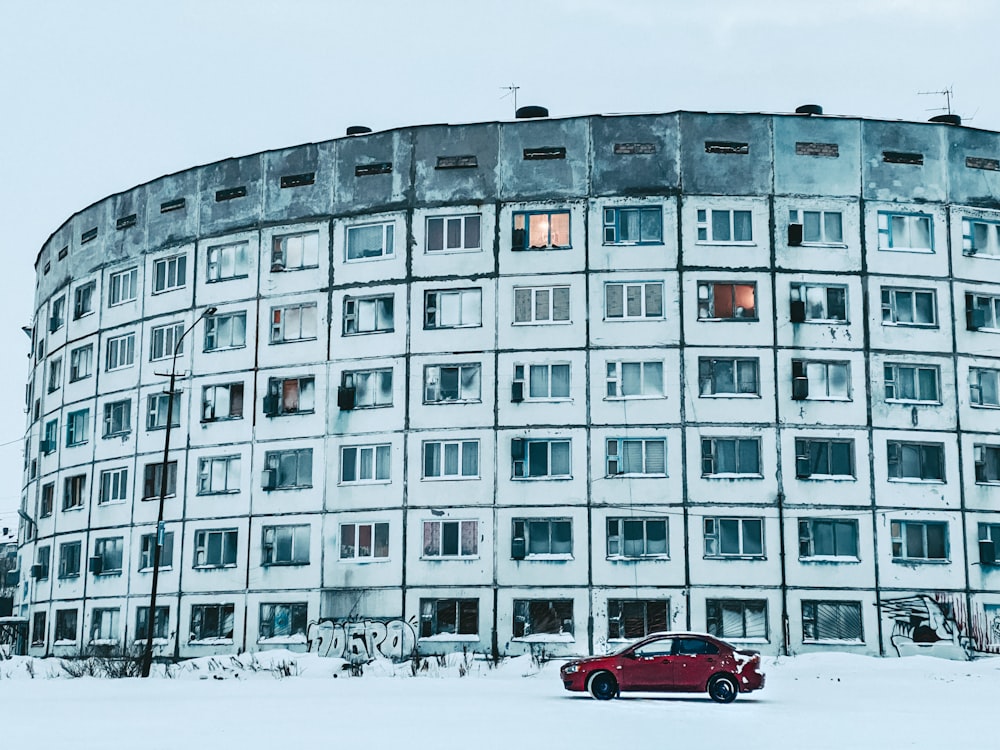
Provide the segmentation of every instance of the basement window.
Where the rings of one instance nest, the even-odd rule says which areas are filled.
[[[312,185],[315,183],[315,172],[310,172],[299,174],[282,176],[280,179],[280,188],[288,188]]]

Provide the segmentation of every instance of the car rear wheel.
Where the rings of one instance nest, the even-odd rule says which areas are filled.
[[[618,685],[613,675],[607,672],[599,672],[592,677],[590,681],[589,690],[592,696],[598,700],[609,700],[615,697],[618,693]]]
[[[738,687],[734,679],[728,675],[717,675],[710,680],[708,687],[708,692],[710,697],[715,701],[721,703],[731,703],[736,699],[738,692]]]

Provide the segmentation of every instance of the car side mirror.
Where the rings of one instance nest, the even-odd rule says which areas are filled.
[[[628,651],[623,654],[624,659],[625,658],[632,659],[636,659],[638,658],[637,654],[633,651]]]

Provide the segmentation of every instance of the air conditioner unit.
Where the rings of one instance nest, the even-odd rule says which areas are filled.
[[[811,477],[811,463],[809,455],[798,455],[796,458],[796,477],[802,479]]]
[[[356,401],[356,388],[347,386],[338,386],[337,401],[339,409],[344,410],[350,410],[354,409]]]
[[[792,223],[788,225],[788,245],[794,247],[801,246],[803,239],[803,225],[798,223]]]
[[[524,382],[519,380],[512,381],[511,396],[511,401],[515,403],[521,403],[524,399]]]
[[[512,233],[512,251],[521,251],[525,249],[525,229],[514,229]]]
[[[992,540],[979,540],[980,564],[992,566],[997,564],[996,549],[996,543]]]
[[[45,440],[43,439],[40,443],[40,449],[42,453],[47,454],[54,452],[56,448],[56,444],[54,440]]]
[[[809,391],[808,384],[808,378],[799,376],[792,379],[792,400],[804,400],[808,398]]]
[[[14,569],[6,572],[5,585],[9,587],[17,586],[19,582],[20,578],[20,570]]]
[[[276,416],[278,412],[278,395],[270,394],[263,397],[263,411],[266,416]]]
[[[513,560],[522,560],[525,558],[526,548],[525,539],[520,537],[516,537],[512,539],[511,556]]]
[[[265,490],[272,490],[276,488],[277,471],[273,469],[267,469],[262,472],[262,488]]]
[[[95,575],[101,575],[103,571],[103,560],[101,556],[93,556],[89,558],[89,571]]]
[[[804,301],[798,300],[793,300],[790,304],[790,319],[792,323],[801,323],[806,321],[806,305]]]
[[[37,579],[42,578],[43,574],[43,566],[40,564],[33,564],[30,569],[30,574],[33,579]]]

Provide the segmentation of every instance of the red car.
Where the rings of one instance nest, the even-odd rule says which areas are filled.
[[[722,703],[733,702],[739,692],[747,693],[764,687],[764,675],[760,670],[760,654],[755,651],[738,649],[710,635],[688,633],[657,633],[633,643],[610,655],[592,657],[571,661],[561,667],[560,673],[565,689],[572,691],[589,691],[597,700],[610,700],[624,691],[707,692],[713,700]]]

